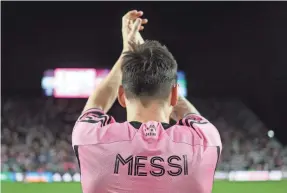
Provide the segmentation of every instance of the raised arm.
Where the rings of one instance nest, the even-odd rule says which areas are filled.
[[[111,107],[115,101],[117,97],[117,91],[121,83],[122,78],[122,74],[121,69],[123,53],[132,49],[132,44],[138,44],[144,42],[139,32],[139,31],[144,29],[142,25],[147,23],[147,19],[140,19],[144,12],[140,11],[134,10],[127,13],[122,19],[122,27],[123,45],[123,49],[121,54],[119,58],[106,78],[100,83],[92,94],[89,98],[85,106],[83,111],[93,108],[98,108],[102,110],[106,113]]]
[[[184,118],[184,116],[190,113],[199,114],[200,116],[200,114],[196,108],[184,97],[179,95],[178,100],[176,107],[175,105],[172,112],[171,117],[173,120],[177,121],[183,118]]]

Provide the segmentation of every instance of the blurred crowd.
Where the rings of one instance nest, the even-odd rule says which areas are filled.
[[[63,99],[39,98],[37,99],[11,99],[3,100],[2,105],[1,122],[2,126],[1,133],[1,165],[2,171],[12,171],[16,172],[37,171],[68,172],[74,173],[79,171],[78,165],[71,144],[71,135],[73,126],[81,111],[86,101],[81,99]],[[282,147],[276,139],[267,136],[268,129],[264,125],[244,104],[236,100],[223,100],[209,99],[204,100],[194,99],[193,102],[200,112],[216,126],[220,132],[223,144],[223,148],[221,158],[217,169],[221,171],[240,170],[287,170],[287,149]],[[120,122],[125,121],[124,110],[116,103],[111,110],[111,114]]]

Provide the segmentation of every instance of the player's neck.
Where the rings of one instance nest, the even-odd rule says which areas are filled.
[[[127,108],[127,119],[129,122],[133,121],[137,121],[143,123],[150,121],[154,121],[161,122],[169,123],[169,119],[170,115],[168,107],[163,105],[152,105],[148,107],[144,107],[141,105],[132,105],[128,107]]]

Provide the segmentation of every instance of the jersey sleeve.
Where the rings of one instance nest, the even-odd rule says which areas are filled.
[[[73,146],[79,145],[83,145],[92,144],[94,143],[98,132],[96,131],[99,129],[115,122],[114,118],[112,116],[105,114],[102,110],[94,108],[86,111],[82,113],[76,122],[75,125],[73,129],[72,138],[72,142]]]
[[[218,131],[216,127],[206,119],[202,116],[197,114],[190,113],[190,114],[185,115],[183,119],[179,120],[177,124],[182,126],[186,126],[196,131],[197,134],[202,138],[203,138],[206,146],[215,146],[219,148],[221,153],[222,146],[221,139]]]

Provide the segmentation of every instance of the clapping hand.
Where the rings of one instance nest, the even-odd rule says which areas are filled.
[[[122,26],[123,46],[123,52],[133,50],[133,45],[137,44],[141,44],[145,42],[144,41],[140,33],[144,28],[144,26],[142,26],[148,22],[148,20],[146,19],[142,19],[143,13],[142,11],[132,10],[134,11],[130,11],[123,16],[122,21]]]

